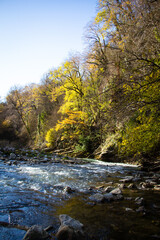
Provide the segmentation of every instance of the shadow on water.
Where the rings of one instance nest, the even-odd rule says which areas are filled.
[[[105,240],[120,239],[143,240],[157,239],[160,232],[160,222],[159,224],[160,210],[158,214],[157,211],[152,209],[153,198],[156,204],[160,204],[160,195],[155,193],[150,194],[145,194],[145,198],[147,201],[146,205],[148,212],[144,215],[135,211],[126,211],[127,208],[135,209],[137,207],[133,201],[123,200],[116,202],[105,203],[92,205],[86,201],[85,197],[74,197],[68,200],[62,207],[58,207],[56,212],[57,216],[60,214],[67,214],[83,223],[86,231],[91,238],[92,239],[101,239]],[[135,192],[132,197],[137,195]]]

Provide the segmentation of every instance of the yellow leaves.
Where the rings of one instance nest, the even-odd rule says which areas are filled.
[[[58,121],[57,125],[56,123],[55,131],[58,132],[58,131],[61,132],[61,140],[69,139],[73,139],[79,135],[85,125],[85,120],[86,114],[84,112],[80,111],[70,111],[66,110],[66,115],[68,115],[69,116],[65,118],[61,121]]]
[[[124,95],[125,93],[127,96],[128,92],[130,92],[132,90],[131,86],[127,84],[123,84]]]
[[[118,45],[119,48],[123,51],[124,51],[126,42],[127,42],[128,37],[127,36],[123,36],[123,38],[122,39],[117,41]]]
[[[132,125],[130,126],[128,125],[125,131],[122,136],[122,141],[119,145],[119,152],[122,154],[128,155],[138,153],[147,153],[154,150],[159,142],[160,138],[160,119],[156,119],[152,116],[147,117],[142,115],[135,118],[140,122],[135,125],[136,126]]]
[[[60,122],[60,120],[56,126],[55,130],[57,131],[64,128],[68,125],[72,125],[76,123],[76,121],[71,119],[65,118],[64,120]]]
[[[2,127],[6,128],[10,127],[11,123],[11,121],[7,119],[2,122]]]
[[[62,128],[61,122],[57,121],[59,122],[56,124],[55,130],[58,131]]]
[[[106,11],[104,7],[100,12],[99,11],[95,19],[95,23],[97,23],[101,22],[104,18],[106,14]]]
[[[48,130],[46,136],[45,135],[45,139],[47,142],[47,147],[50,147],[54,145],[55,143],[56,137],[55,130],[56,129],[52,128]]]
[[[58,131],[62,129],[69,128],[73,126],[84,125],[84,120],[86,116],[86,113],[85,113],[81,111],[76,111],[72,112],[67,110],[66,113],[68,116],[68,117],[61,121],[58,121],[57,125],[56,126],[55,130]]]

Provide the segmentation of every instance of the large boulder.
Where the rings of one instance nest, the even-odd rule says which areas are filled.
[[[50,237],[48,233],[40,226],[36,225],[33,226],[29,228],[29,229],[26,233],[23,239],[24,240],[45,240],[50,239]]]
[[[83,229],[83,224],[76,220],[65,214],[63,214],[59,216],[59,217],[61,224],[61,225],[56,235],[56,238],[59,240],[85,240],[86,238]]]

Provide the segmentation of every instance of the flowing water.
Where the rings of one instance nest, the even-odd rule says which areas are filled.
[[[60,224],[58,218],[59,214],[67,214],[83,223],[90,238],[91,239],[111,239],[109,240],[118,239],[160,239],[160,224],[159,220],[160,214],[160,193],[155,191],[133,190],[124,190],[124,200],[107,203],[95,204],[88,199],[93,193],[95,187],[111,182],[116,183],[127,175],[135,176],[141,172],[135,166],[120,164],[105,163],[98,161],[92,161],[89,163],[80,165],[80,164],[45,163],[31,165],[24,163],[20,165],[8,165],[0,160],[0,222],[5,222],[22,226],[42,225],[45,229],[49,224],[54,226],[53,233],[56,232]],[[0,226],[0,240],[20,240],[24,238],[25,231],[17,228]],[[142,214],[136,211],[137,207],[134,200],[137,196],[144,197],[146,212]],[[68,194],[63,190],[67,185],[76,191],[72,194]],[[132,209],[133,211],[127,209]]]

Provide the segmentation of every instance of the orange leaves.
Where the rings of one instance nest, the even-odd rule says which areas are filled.
[[[66,111],[66,114],[69,116],[67,117],[63,120],[62,121],[58,121],[58,125],[57,123],[55,130],[58,131],[61,129],[68,128],[72,127],[73,126],[75,127],[79,125],[84,125],[84,118],[86,114],[84,112],[80,111]]]

